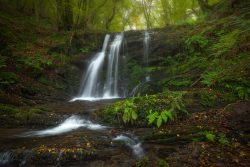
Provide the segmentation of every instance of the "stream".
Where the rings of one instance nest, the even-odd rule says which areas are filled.
[[[88,109],[92,111],[86,111],[83,113],[76,112],[76,114],[69,115],[66,119],[54,126],[42,128],[4,128],[0,129],[1,136],[0,139],[1,146],[0,147],[0,166],[28,166],[34,163],[34,150],[44,146],[54,148],[81,148],[81,145],[85,145],[86,143],[95,147],[95,151],[94,160],[67,161],[61,160],[61,153],[57,154],[57,160],[56,164],[69,164],[76,166],[80,166],[84,163],[85,166],[90,166],[96,164],[93,166],[102,166],[106,163],[112,163],[116,166],[123,164],[123,166],[131,166],[132,161],[142,158],[145,154],[142,144],[142,141],[130,131],[103,125],[91,120],[90,115],[100,108],[99,107],[98,102],[88,102]],[[99,101],[100,105],[104,105],[105,101]],[[41,163],[46,167],[46,162]],[[107,104],[110,104],[110,101],[106,101]],[[74,104],[84,103],[84,101]]]
[[[132,166],[135,160],[141,159],[145,154],[142,141],[134,133],[135,129],[131,131],[102,125],[94,121],[94,113],[109,104],[111,104],[119,99],[128,97],[128,93],[124,84],[125,77],[119,75],[119,71],[126,61],[126,56],[122,50],[124,43],[124,33],[119,33],[112,36],[107,34],[104,40],[102,50],[98,52],[90,61],[86,72],[83,77],[78,95],[70,100],[70,103],[60,103],[52,107],[55,114],[61,115],[64,114],[63,119],[58,120],[55,125],[42,128],[35,128],[0,129],[1,136],[0,141],[1,145],[0,150],[0,166],[8,166],[12,164],[16,166],[23,166],[36,163],[44,165],[51,164],[61,165],[68,163],[76,162],[75,166],[81,166],[78,162],[85,163],[84,166]],[[142,41],[144,48],[144,66],[148,66],[150,36],[148,32],[144,32]],[[145,82],[150,81],[150,76],[147,72],[145,75]],[[133,96],[138,92],[136,87],[132,92]],[[140,130],[143,134],[147,133],[146,130]],[[90,161],[88,158],[95,158]],[[104,80],[102,76],[105,76]]]

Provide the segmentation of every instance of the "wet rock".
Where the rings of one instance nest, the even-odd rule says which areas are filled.
[[[240,131],[247,132],[245,133],[250,133],[250,101],[242,101],[240,102],[235,103],[228,105],[225,109],[225,110],[231,113],[231,117],[230,122],[235,126],[235,130]]]

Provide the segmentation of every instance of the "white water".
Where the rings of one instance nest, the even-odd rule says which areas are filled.
[[[20,136],[25,137],[30,137],[35,136],[40,137],[57,135],[69,132],[80,128],[84,128],[92,130],[103,130],[107,128],[107,127],[97,124],[95,124],[88,120],[82,119],[80,117],[73,115],[64,121],[64,122],[53,128],[45,129],[46,130],[35,131],[29,132],[22,135]]]
[[[148,67],[149,63],[149,52],[150,38],[150,34],[146,31],[144,34],[144,66]],[[145,81],[150,81],[150,75],[147,73],[146,72]]]
[[[98,98],[98,85],[100,78],[100,76],[104,61],[106,53],[106,50],[110,39],[110,35],[106,34],[105,38],[101,52],[97,53],[91,61],[90,65],[89,65],[83,81],[81,88],[81,96],[73,99],[70,101],[83,100],[91,100],[96,98],[97,96]]]
[[[106,80],[104,87],[104,98],[115,98],[119,97],[118,90],[118,73],[119,67],[118,69],[119,64],[119,60],[120,50],[123,39],[123,33],[117,35],[116,36],[110,47],[110,51],[108,59],[108,68]]]
[[[136,157],[136,158],[140,158],[143,157],[144,153],[142,146],[141,148],[141,143],[136,140],[138,139],[134,139],[124,135],[120,135],[112,139],[115,141],[121,141],[125,142],[126,145],[132,149],[133,153]]]
[[[0,153],[0,166],[4,166],[8,164],[8,162],[9,164],[12,159],[12,153],[10,152],[3,152],[5,153]]]
[[[94,101],[98,100],[111,99],[120,98],[120,96],[118,90],[118,82],[119,78],[118,74],[119,70],[119,61],[121,45],[123,40],[123,33],[116,35],[110,46],[110,48],[109,55],[106,50],[107,50],[108,42],[109,44],[110,35],[106,35],[103,46],[102,50],[100,53],[96,54],[94,58],[92,59],[90,64],[85,75],[81,90],[81,95],[78,97],[73,98],[71,101],[81,100]],[[103,71],[103,67],[107,53],[108,55],[107,66],[107,72],[106,76],[105,83],[101,83],[101,79],[100,77]]]

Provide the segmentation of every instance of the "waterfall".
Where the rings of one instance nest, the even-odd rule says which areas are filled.
[[[144,46],[143,44],[144,48],[144,66],[147,67],[148,67],[149,55],[149,49],[150,39],[150,35],[146,30],[144,33]],[[146,72],[145,81],[150,81],[150,75],[147,73]]]
[[[83,82],[84,88],[83,86],[83,91],[81,97],[86,98],[90,98],[98,96],[98,85],[100,78],[100,70],[102,70],[102,68],[104,61],[106,49],[110,38],[110,35],[106,35],[105,38],[103,46],[102,51],[96,54],[94,58],[91,62],[87,70],[87,72],[85,78]]]
[[[118,92],[118,73],[119,67],[118,69],[119,64],[119,60],[120,50],[123,38],[123,33],[117,35],[111,45],[108,60],[108,68],[106,81],[104,89],[104,98],[112,98],[119,97]]]
[[[106,35],[101,52],[97,53],[91,61],[89,65],[82,84],[81,87],[80,96],[72,99],[71,101],[82,100],[98,100],[107,99],[120,98],[119,90],[119,60],[121,47],[123,40],[123,33],[121,33],[116,35],[110,46],[109,52],[107,52],[107,48],[109,43],[110,37],[110,35]],[[103,67],[104,65],[105,59],[108,54],[107,67],[107,72],[105,81],[104,83],[101,79],[101,74],[105,71]]]

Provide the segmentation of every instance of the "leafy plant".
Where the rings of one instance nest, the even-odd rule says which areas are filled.
[[[124,123],[126,123],[131,122],[131,123],[135,120],[136,120],[138,116],[137,115],[135,108],[136,108],[133,102],[134,101],[127,101],[124,103],[123,110],[123,116],[122,116]]]
[[[235,91],[237,92],[238,97],[242,100],[247,100],[249,98],[250,92],[250,88],[247,88],[239,86],[240,87],[236,87]]]
[[[45,68],[51,66],[53,64],[52,60],[48,59],[42,57],[42,56],[38,54],[34,56],[29,56],[22,60],[26,66],[36,71],[36,72],[40,72],[41,71]]]
[[[151,124],[153,124],[159,127],[164,123],[173,119],[179,112],[183,112],[187,113],[183,100],[183,92],[174,92],[168,91],[161,94],[147,96],[141,96],[128,99],[118,102],[108,107],[101,113],[101,117],[103,121],[111,123],[119,123],[121,119],[125,124],[130,123],[141,125]]]
[[[201,83],[203,83],[205,85],[210,86],[214,84],[215,84],[217,78],[219,77],[220,73],[217,71],[211,71],[207,72],[202,75],[202,79]]]
[[[87,53],[91,50],[90,49],[86,47],[84,48],[80,48],[80,51],[83,53]]]
[[[220,134],[219,137],[218,142],[223,145],[228,145],[229,143],[228,139],[227,139],[225,134]]]
[[[189,38],[185,40],[185,45],[186,43],[187,48],[191,53],[196,51],[199,50],[199,51],[207,46],[209,41],[204,37],[200,35],[194,35]]]
[[[204,106],[208,107],[212,107],[214,106],[216,102],[218,97],[217,96],[214,92],[214,90],[213,92],[210,88],[210,90],[202,92],[200,95],[201,100],[201,104]]]
[[[201,131],[203,132],[199,132],[199,136],[200,135],[203,137],[197,140],[196,138],[195,141],[204,141],[217,142],[224,145],[228,145],[229,143],[229,141],[224,133],[216,134],[212,131]]]
[[[169,164],[163,159],[157,159],[157,166],[160,167],[169,167]]]
[[[143,157],[143,158],[137,161],[136,162],[135,166],[138,167],[146,167],[147,166],[149,162],[149,158],[146,156]]]
[[[0,75],[0,84],[7,85],[9,85],[17,83],[20,79],[15,73],[11,72],[1,72]]]
[[[160,113],[156,112],[152,112],[152,110],[150,110],[149,113],[148,117],[147,115],[148,123],[149,124],[153,124],[153,123],[157,125],[158,129],[162,124],[163,123],[167,123],[169,119],[170,120],[171,120],[175,119],[173,117],[173,113],[170,111],[164,111]]]
[[[215,43],[212,48],[213,51],[215,56],[219,56],[227,52],[232,48],[233,48],[233,47],[237,41],[240,34],[240,30],[237,29],[227,34],[221,36],[218,42],[219,43]]]
[[[204,133],[206,137],[207,140],[210,141],[214,142],[216,137],[216,136],[213,132],[209,131],[205,131]]]

